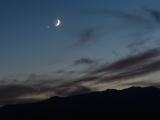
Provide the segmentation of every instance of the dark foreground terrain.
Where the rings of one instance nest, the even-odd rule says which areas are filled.
[[[72,119],[77,120],[81,119],[86,120],[90,120],[94,119],[101,120],[108,120],[115,119],[119,120],[128,119],[128,120],[133,119],[137,120],[142,119],[148,119],[152,120],[159,119],[160,117],[160,89],[153,87],[147,87],[143,88],[137,87],[132,87],[132,88],[121,90],[120,91],[116,90],[109,90],[101,92],[97,92],[86,94],[69,97],[64,98],[58,97],[53,97],[47,100],[41,102],[35,103],[26,104],[12,105],[8,105],[1,108],[0,109],[0,119],[3,120],[7,119],[14,120],[19,119],[23,120],[26,119],[30,120],[33,119],[38,120],[36,119],[41,119],[48,120],[46,119],[59,120],[67,120]]]

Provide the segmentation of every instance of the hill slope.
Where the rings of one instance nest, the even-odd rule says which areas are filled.
[[[1,108],[0,109],[0,118],[7,119],[41,119],[39,118],[48,119],[60,119],[58,120],[66,119],[64,120],[72,119],[76,119],[74,120],[81,119],[89,119],[96,118],[97,120],[116,119],[133,119],[148,118],[153,119],[157,117],[159,117],[160,111],[160,89],[153,87],[147,87],[143,88],[137,87],[132,87],[127,89],[121,90],[108,90],[101,92],[97,92],[86,94],[68,97],[63,98],[59,97],[53,97],[47,100],[36,103],[23,104],[15,105],[8,105]]]

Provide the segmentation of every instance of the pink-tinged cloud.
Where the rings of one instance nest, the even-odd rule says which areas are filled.
[[[160,51],[156,49],[154,49],[149,51],[148,51],[144,53],[129,57],[126,58],[118,61],[109,65],[105,66],[102,67],[97,69],[97,70],[92,71],[91,74],[99,73],[102,72],[106,72],[112,70],[120,70],[136,65],[144,62],[155,57],[158,57],[160,55]]]
[[[99,68],[93,71],[89,74],[85,76],[78,79],[75,79],[74,81],[66,83],[64,83],[56,87],[57,88],[70,87],[74,86],[81,85],[84,83],[91,82],[103,84],[105,81],[105,83],[119,81],[124,80],[128,80],[132,78],[141,76],[160,70],[160,60],[157,60],[160,54],[160,53],[159,49],[151,49],[153,50],[149,50],[141,54],[136,55],[131,57],[128,57],[124,59],[122,59],[116,62],[111,64],[104,67]],[[103,72],[105,74],[99,74]]]

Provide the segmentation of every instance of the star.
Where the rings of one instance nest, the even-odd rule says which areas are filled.
[[[49,27],[51,26],[47,26],[47,29],[51,28]]]

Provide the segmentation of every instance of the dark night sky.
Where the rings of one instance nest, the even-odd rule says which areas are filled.
[[[0,63],[0,104],[15,103],[45,99],[51,96],[57,95],[64,96],[94,91],[101,91],[109,88],[120,89],[126,88],[132,86],[153,86],[160,87],[159,76],[160,64],[159,59],[160,51],[159,47],[160,43],[160,0],[85,0],[0,0],[0,13],[1,17],[0,22],[0,54],[1,58]],[[58,18],[61,22],[59,26],[55,26]]]

